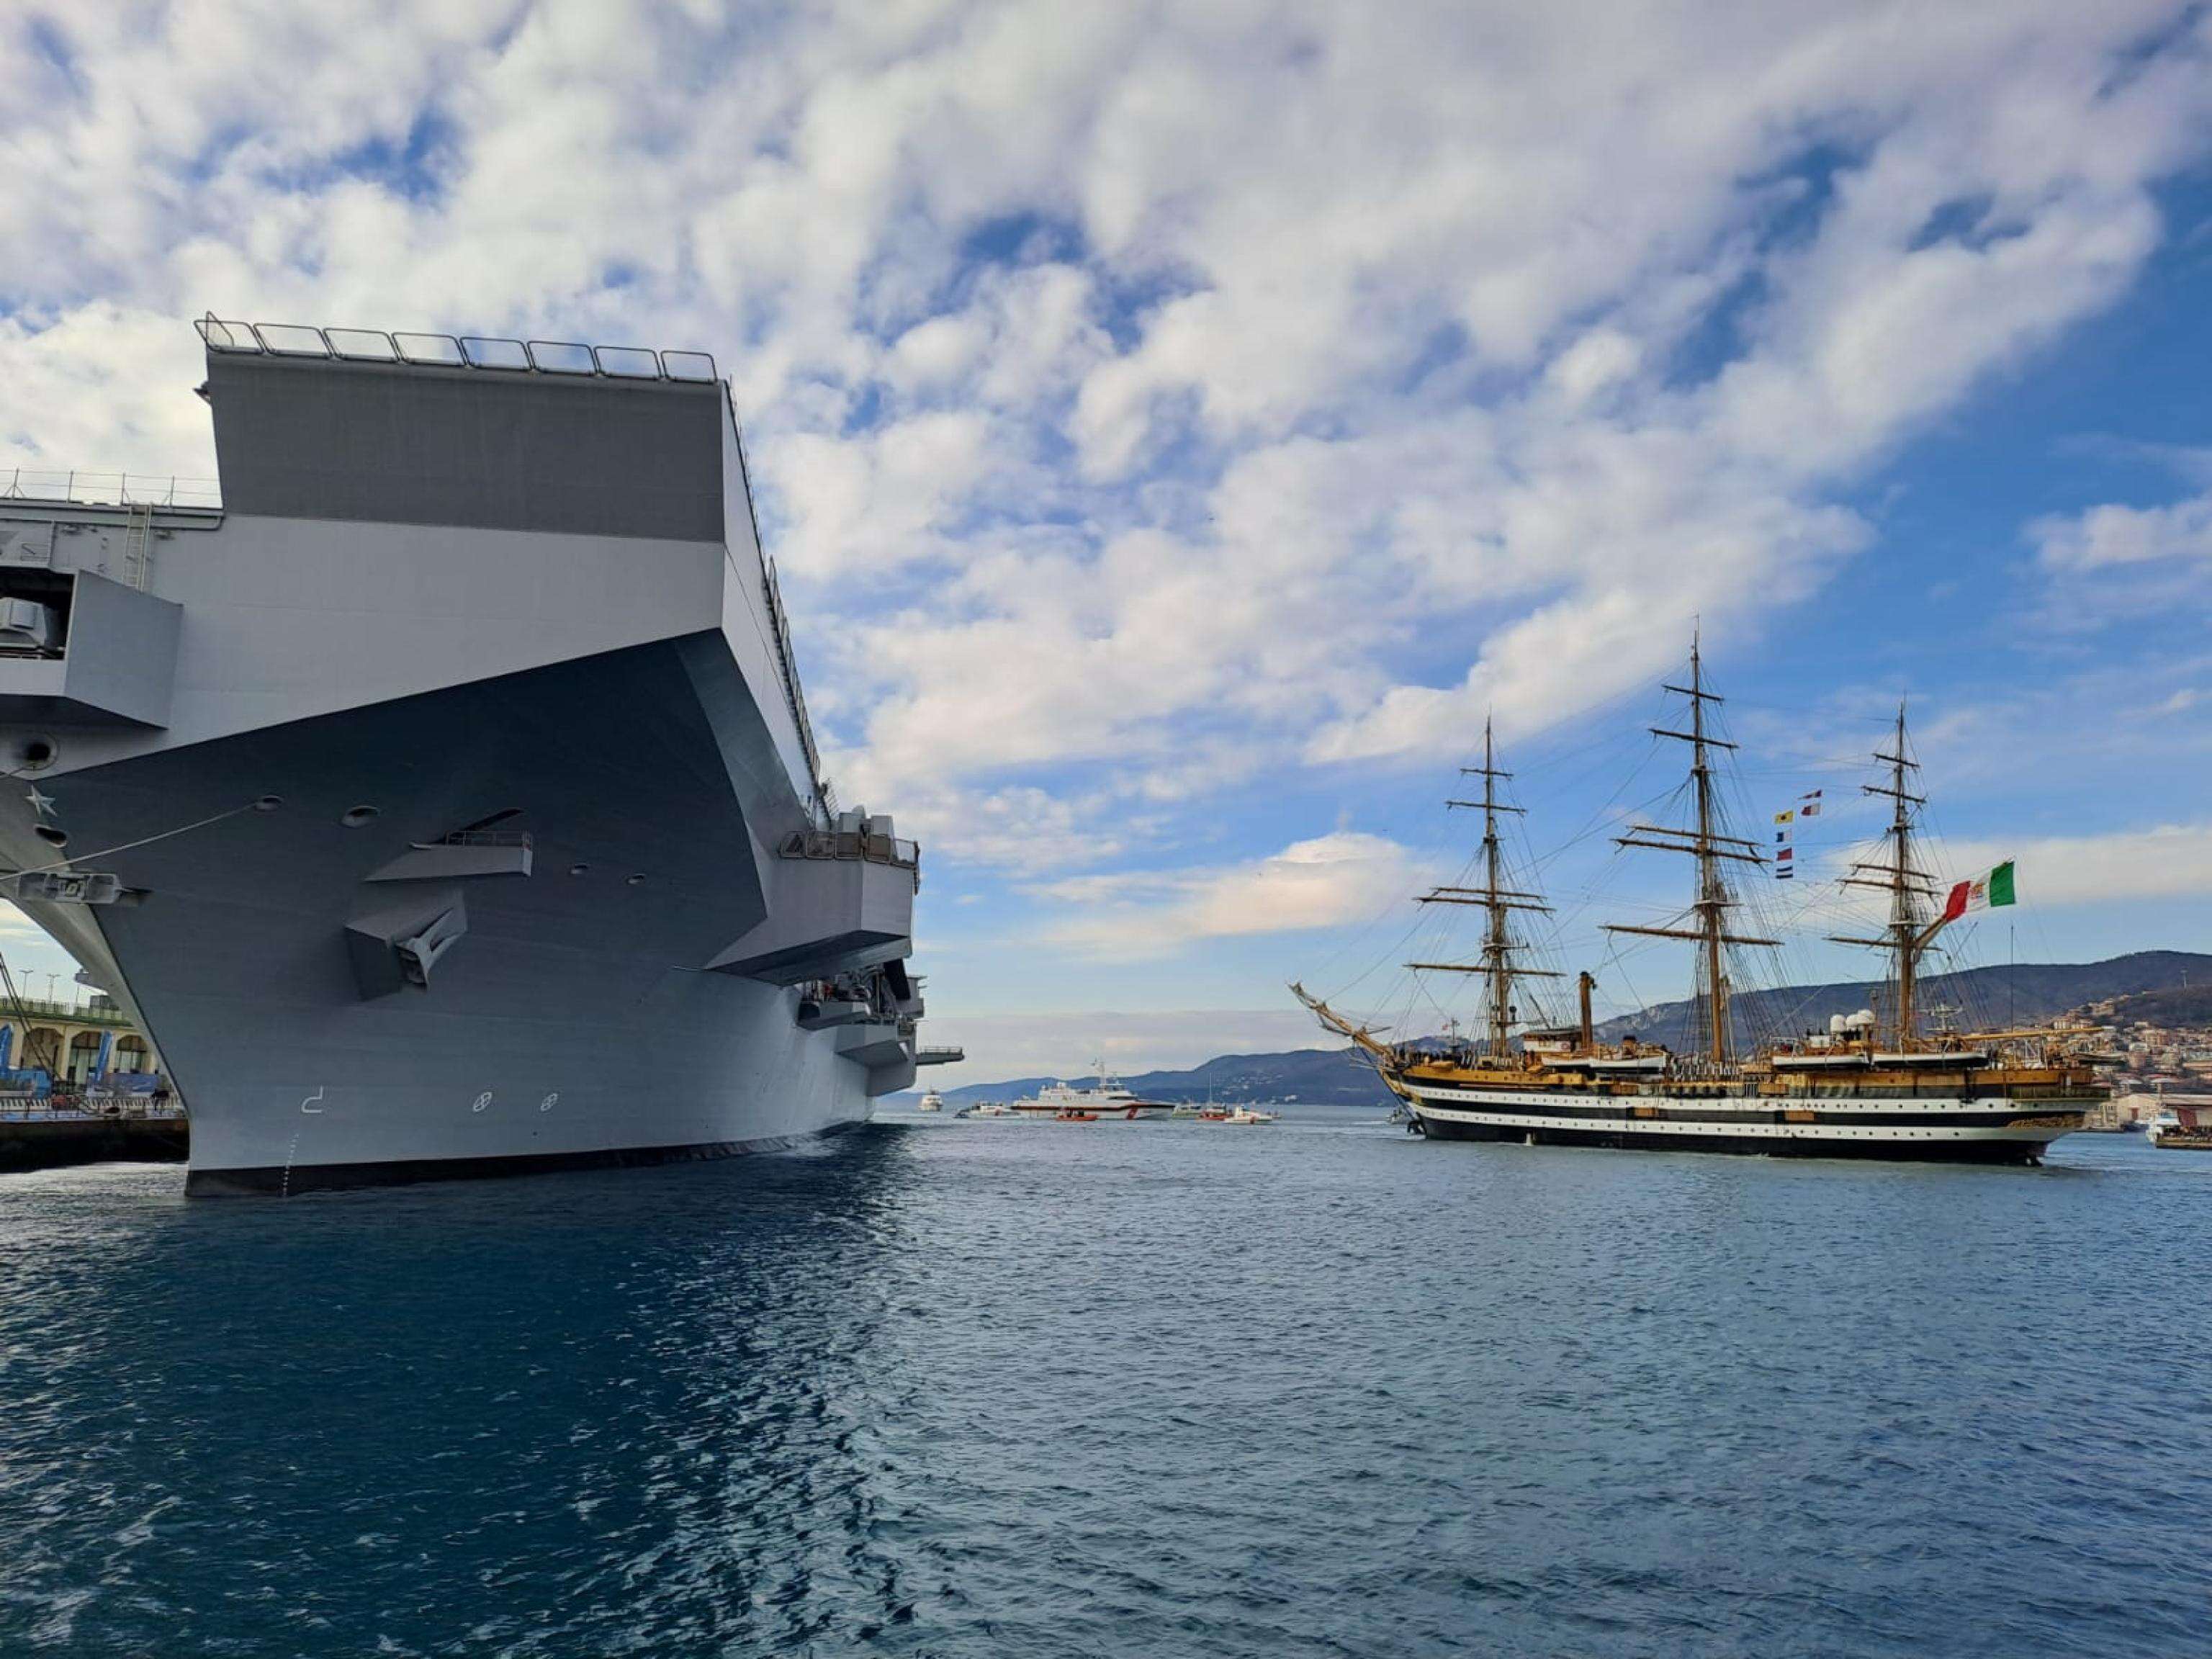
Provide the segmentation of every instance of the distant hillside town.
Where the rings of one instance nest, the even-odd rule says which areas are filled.
[[[2076,1030],[2104,1032],[2117,1061],[2110,1075],[2116,1091],[2111,1115],[2118,1124],[2148,1123],[2166,1101],[2212,1101],[2212,978],[2162,990],[2099,1000],[2063,1018],[2058,1024]]]

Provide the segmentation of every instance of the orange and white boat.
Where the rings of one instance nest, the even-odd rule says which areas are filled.
[[[1221,1121],[1230,1124],[1255,1125],[1275,1123],[1279,1118],[1279,1114],[1249,1106],[1240,1106],[1227,1113]]]

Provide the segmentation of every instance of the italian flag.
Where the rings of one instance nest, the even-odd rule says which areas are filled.
[[[1948,923],[1972,911],[2015,904],[2014,860],[2007,860],[1981,877],[1956,883],[1949,891],[1941,921]]]

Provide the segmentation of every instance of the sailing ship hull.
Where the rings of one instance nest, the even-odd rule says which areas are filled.
[[[1555,1092],[1478,1094],[1408,1085],[1411,1106],[1423,1134],[1433,1139],[1749,1155],[2008,1164],[2037,1164],[2052,1140],[2081,1127],[2090,1099],[2024,1101],[1950,1097],[1886,1099],[1782,1097],[1674,1100],[1613,1096],[1601,1101],[1564,1098]]]

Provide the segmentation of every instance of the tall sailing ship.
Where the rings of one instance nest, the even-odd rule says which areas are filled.
[[[1527,963],[1532,947],[1514,925],[1517,915],[1550,914],[1541,892],[1510,884],[1498,826],[1508,812],[1489,726],[1485,731],[1480,800],[1451,803],[1481,811],[1480,881],[1430,890],[1420,903],[1474,908],[1485,919],[1481,948],[1473,962],[1412,962],[1414,972],[1470,977],[1481,987],[1482,1038],[1444,1043],[1393,1043],[1294,983],[1291,992],[1329,1029],[1355,1043],[1429,1138],[1758,1154],[2032,1164],[2109,1095],[2076,1040],[2057,1032],[1923,1030],[1919,994],[1922,963],[1944,929],[1966,910],[1972,884],[1939,889],[1917,856],[1922,807],[1902,706],[1869,793],[1890,803],[1881,856],[1853,863],[1843,884],[1884,894],[1887,921],[1872,935],[1836,939],[1886,952],[1888,970],[1881,1012],[1834,1018],[1828,1031],[1756,1046],[1741,1042],[1731,1009],[1731,963],[1740,951],[1780,944],[1743,930],[1735,918],[1744,908],[1729,871],[1770,864],[1763,843],[1727,833],[1718,772],[1734,746],[1714,730],[1718,705],[1693,642],[1686,684],[1665,687],[1687,702],[1682,728],[1651,727],[1656,737],[1685,744],[1690,756],[1686,824],[1636,823],[1614,839],[1623,847],[1687,855],[1697,873],[1688,909],[1669,925],[1608,924],[1611,933],[1681,941],[1693,947],[1697,1036],[1684,1053],[1630,1038],[1598,1042],[1592,1021],[1593,975],[1578,974],[1579,1022],[1572,1027],[1522,1028],[1517,1000],[1523,981],[1561,976]]]

